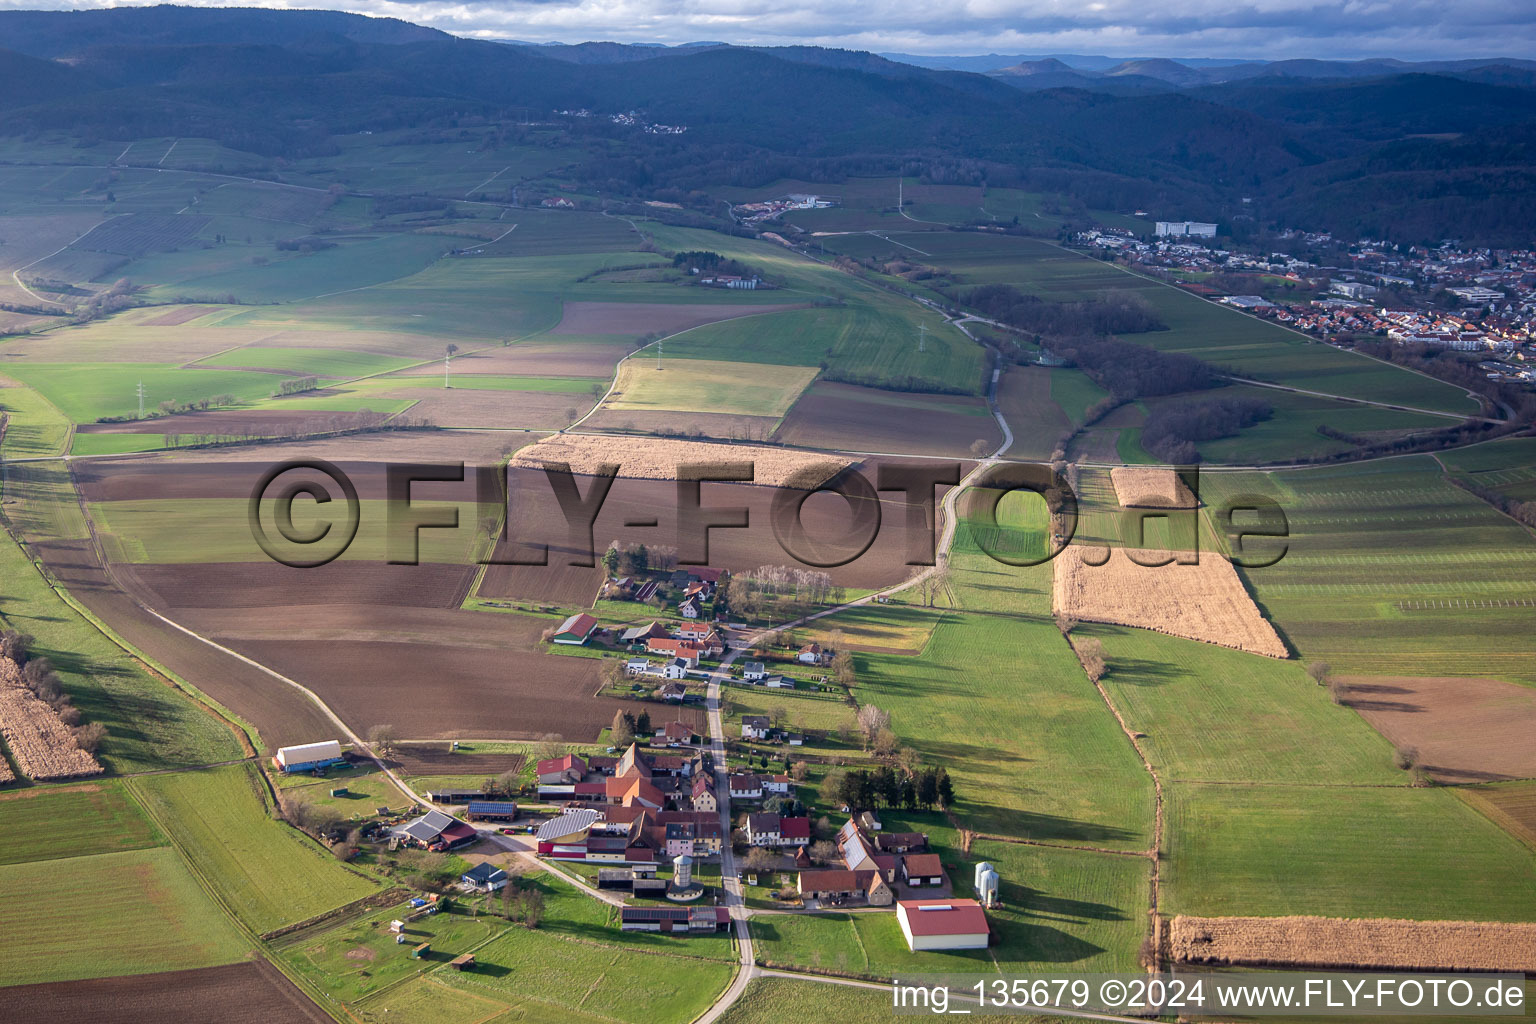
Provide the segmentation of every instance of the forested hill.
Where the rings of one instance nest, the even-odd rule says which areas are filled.
[[[938,181],[1015,185],[1068,193],[1095,209],[1142,208],[1215,221],[1244,206],[1273,223],[1385,234],[1416,242],[1451,236],[1497,244],[1529,244],[1536,231],[1536,177],[1529,140],[1536,134],[1536,91],[1524,66],[1482,65],[1427,74],[1410,66],[1353,67],[1339,78],[1256,73],[1213,85],[1167,61],[1141,61],[1095,75],[1044,69],[1070,87],[1020,88],[1006,77],[925,68],[864,53],[811,47],[749,48],[714,44],[667,48],[598,44],[546,47],[461,39],[404,22],[331,12],[161,7],[68,12],[0,11],[0,133],[16,136],[63,127],[86,138],[205,137],[268,157],[324,154],[340,133],[454,125],[466,119],[548,119],[555,110],[586,108],[595,115],[569,128],[595,147],[584,173],[600,188],[643,195],[650,189],[759,184],[784,175],[834,181],[846,175],[902,171]],[[630,110],[649,121],[688,127],[681,136],[616,131],[605,116]],[[1161,74],[1156,91],[1127,87]]]

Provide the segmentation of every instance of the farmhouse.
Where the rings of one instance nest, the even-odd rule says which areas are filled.
[[[274,759],[275,766],[284,773],[306,772],[325,768],[344,760],[340,744],[336,739],[314,743],[284,747],[279,749]]]
[[[566,619],[551,638],[554,643],[569,645],[584,645],[598,625],[597,621],[591,614],[579,613]]]
[[[588,763],[578,755],[569,754],[559,758],[538,761],[536,768],[538,782],[542,785],[571,784],[581,781],[588,773]]]
[[[691,808],[695,811],[717,813],[719,809],[713,777],[708,773],[700,773],[694,777],[691,795]]]
[[[763,779],[763,787],[765,794],[788,795],[792,788],[792,781],[788,775],[779,774]]]
[[[395,834],[402,842],[435,851],[449,850],[478,841],[479,835],[472,826],[438,810],[431,810],[397,830]]]
[[[768,674],[764,663],[760,662],[748,662],[744,664],[743,673],[743,680],[753,682],[764,679]]]
[[[728,781],[730,799],[755,801],[763,799],[763,791],[761,777],[755,774],[731,774]]]
[[[702,609],[698,595],[693,595],[685,598],[681,601],[678,607],[679,612],[685,619],[695,620],[699,618],[702,613]]]
[[[797,884],[803,898],[833,903],[861,900],[873,906],[890,906],[894,896],[885,878],[876,870],[823,869],[819,870],[803,870],[798,873]]]
[[[509,880],[507,873],[502,869],[488,862],[482,862],[461,876],[461,884],[474,891],[488,893],[497,891],[505,887]]]
[[[655,733],[656,745],[668,747],[681,747],[697,745],[701,740],[699,734],[690,726],[679,721],[674,721],[667,724]]]
[[[744,715],[741,720],[741,734],[743,738],[754,739],[766,739],[772,730],[769,717],[760,715]]]
[[[990,938],[990,929],[981,905],[970,898],[944,900],[905,900],[897,903],[897,919],[910,951],[974,949],[986,948]]]
[[[667,657],[684,659],[690,668],[696,667],[703,652],[702,646],[694,641],[665,638],[652,638],[645,641],[648,653]]]
[[[686,698],[687,692],[686,688],[682,683],[675,681],[669,681],[657,690],[657,695],[661,700],[682,703]]]
[[[821,663],[823,659],[823,651],[820,645],[815,643],[811,643],[802,647],[797,654],[797,661],[803,664],[816,665]]]

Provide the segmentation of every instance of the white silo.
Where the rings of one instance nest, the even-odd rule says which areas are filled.
[[[691,874],[693,858],[686,854],[681,854],[673,859],[674,870],[673,887],[677,889],[685,889],[691,885]]]
[[[977,887],[977,899],[986,907],[996,907],[999,902],[999,891],[1000,879],[996,870],[988,867]]]
[[[989,871],[993,871],[993,866],[988,862],[983,861],[976,864],[974,868],[973,879],[974,877],[974,889],[979,900],[982,887],[984,875]]]

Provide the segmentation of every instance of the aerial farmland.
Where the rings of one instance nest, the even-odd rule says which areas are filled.
[[[548,59],[521,45],[465,41],[463,79],[433,58],[451,95],[333,125],[296,113],[265,133],[144,119],[37,123],[0,100],[0,825],[0,1020],[205,1020],[444,1024],[793,1024],[878,1017],[901,977],[1141,977],[1223,970],[1504,973],[1521,993],[1536,970],[1536,462],[1528,245],[1341,242],[1271,196],[1207,225],[1154,190],[1090,187],[1067,172],[1007,174],[975,125],[954,131],[965,160],[886,160],[863,120],[830,134],[826,151],[744,167],[736,148],[764,144],[707,124],[707,77],[688,102],[612,105],[583,90],[491,108],[459,97],[496,79],[471,59],[555,61],[639,97],[662,61],[736,61],[735,45],[654,58],[620,42]],[[323,13],[355,53],[428,28],[320,12],[272,12],[244,29],[307,68],[341,58],[271,27]],[[1318,333],[1313,317],[1366,318],[1366,271],[1435,330],[1406,341],[1386,329]],[[1026,92],[1000,76],[933,68],[912,93],[960,79],[983,106]],[[17,33],[50,54],[17,81],[74,67],[63,36]],[[799,55],[765,95],[812,73],[887,80]],[[268,103],[288,104],[253,44],[248,71]],[[334,86],[362,110],[380,81],[361,73]],[[1101,96],[1131,104],[1142,67]],[[1437,276],[1397,288],[1400,263]],[[86,107],[129,100],[71,92]]]

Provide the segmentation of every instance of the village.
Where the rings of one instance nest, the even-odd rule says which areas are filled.
[[[1285,253],[1242,252],[1201,241],[1213,237],[1215,225],[1194,225],[1213,229],[1211,234],[1165,233],[1142,239],[1123,228],[1080,232],[1073,241],[1103,258],[1122,260],[1129,266],[1238,309],[1329,340],[1358,335],[1384,337],[1399,345],[1420,344],[1496,356],[1507,364],[1485,368],[1492,380],[1536,382],[1536,250],[1463,249],[1451,241],[1435,247],[1397,247],[1367,239],[1347,244],[1325,233],[1289,232],[1282,239],[1313,256],[1312,260]]]
[[[543,634],[552,649],[597,656],[607,688],[634,703],[636,711],[621,711],[597,748],[568,749],[533,761],[515,782],[487,779],[480,787],[429,789],[405,812],[383,807],[357,821],[322,829],[317,837],[334,845],[349,834],[364,848],[426,851],[463,865],[447,884],[415,895],[409,908],[416,917],[432,916],[458,900],[504,897],[529,862],[617,910],[611,924],[620,930],[687,935],[745,935],[747,917],[758,912],[809,914],[856,909],[887,912],[908,951],[985,949],[992,938],[985,910],[1000,906],[998,872],[985,860],[967,865],[916,828],[886,827],[881,818],[953,803],[954,790],[944,769],[891,764],[828,776],[802,753],[821,739],[773,714],[731,713],[730,690],[796,691],[824,700],[841,691],[828,674],[838,653],[817,643],[775,648],[776,637],[716,618],[729,610],[720,593],[730,574],[715,569],[694,567],[606,578],[602,598],[635,602],[659,616],[641,625],[603,626],[591,612],[573,613]],[[340,779],[366,762],[331,739],[281,748],[270,762],[276,775]],[[426,957],[431,945],[407,939],[408,918],[390,922],[403,955]],[[461,972],[477,969],[473,955],[452,961]],[[676,603],[654,601],[659,591]]]

